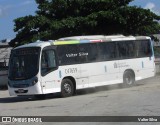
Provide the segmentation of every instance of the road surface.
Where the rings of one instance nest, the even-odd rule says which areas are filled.
[[[160,116],[160,75],[155,76],[155,77],[140,81],[136,83],[136,86],[128,88],[118,88],[118,85],[114,85],[95,88],[82,90],[78,90],[78,95],[66,98],[61,98],[55,95],[49,94],[45,100],[38,100],[31,96],[15,97],[10,97],[7,90],[0,90],[0,116]],[[128,123],[102,123],[104,122],[99,123],[95,122],[94,123],[86,122],[88,123],[60,123],[62,124],[74,125],[77,124],[103,124],[124,125],[122,124],[128,125]],[[135,123],[138,125],[154,124],[152,123]],[[53,124],[52,122],[47,124]],[[135,124],[134,122],[129,124]],[[159,123],[153,123],[158,125]]]

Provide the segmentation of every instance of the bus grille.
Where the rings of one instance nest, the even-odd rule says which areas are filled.
[[[30,86],[27,84],[14,84],[13,87],[16,88],[25,88]]]

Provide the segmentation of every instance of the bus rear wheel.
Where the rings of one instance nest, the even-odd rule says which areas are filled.
[[[134,85],[135,81],[135,76],[133,72],[129,71],[125,71],[123,77],[123,82],[126,87],[129,87]]]
[[[61,97],[68,97],[73,95],[74,93],[74,87],[72,81],[69,79],[64,79],[63,81],[62,79],[61,88]]]

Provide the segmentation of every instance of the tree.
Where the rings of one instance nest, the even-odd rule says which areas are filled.
[[[15,26],[14,31],[18,33],[16,36],[10,43],[11,46],[16,46],[34,41],[38,39],[42,40],[55,39],[62,37],[78,35],[89,35],[102,34],[109,35],[113,34],[136,35],[148,35],[156,33],[160,30],[160,25],[157,20],[160,20],[160,17],[149,10],[143,9],[139,7],[133,6],[129,6],[129,3],[134,0],[36,0],[38,5],[38,9],[35,16],[27,16],[15,19]],[[16,41],[18,44],[16,45]]]

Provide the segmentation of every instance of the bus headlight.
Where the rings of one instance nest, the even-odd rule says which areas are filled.
[[[36,76],[32,82],[32,85],[34,85],[38,82],[38,78]]]

